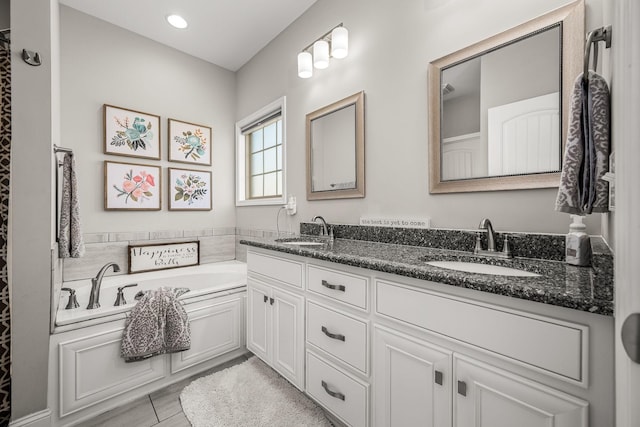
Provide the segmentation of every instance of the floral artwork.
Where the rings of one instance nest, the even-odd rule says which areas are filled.
[[[161,181],[160,176],[161,172],[160,167],[150,165],[146,165],[112,162],[105,161],[104,165],[105,171],[105,209],[110,210],[115,209],[138,210],[159,210],[161,205],[161,192],[160,185]]]
[[[211,128],[206,126],[169,119],[169,161],[207,165],[211,165],[211,136],[212,132]]]
[[[211,172],[203,171],[169,168],[169,186],[170,190],[169,199],[169,210],[212,210],[211,183]]]
[[[105,144],[104,149],[105,154],[110,154],[153,159],[160,159],[160,117],[155,115],[120,108],[105,104],[104,109]]]

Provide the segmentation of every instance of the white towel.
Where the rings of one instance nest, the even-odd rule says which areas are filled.
[[[574,84],[570,107],[568,129],[560,186],[559,186],[555,209],[562,212],[583,215],[595,212],[608,212],[608,183],[602,179],[608,168],[610,121],[610,99],[608,86],[604,78],[590,70],[588,86],[580,73]]]
[[[83,255],[85,249],[82,234],[79,209],[77,182],[75,171],[75,163],[72,153],[66,153],[63,160],[63,171],[62,198],[60,210],[60,218],[58,242],[59,252],[58,256],[61,258],[77,258]]]

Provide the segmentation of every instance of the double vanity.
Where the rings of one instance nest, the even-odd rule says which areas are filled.
[[[599,238],[593,238],[593,267],[573,267],[564,263],[564,236],[508,234],[514,259],[474,255],[475,232],[448,230],[406,230],[334,225],[335,239],[319,237],[315,224],[302,224],[300,238],[241,242],[248,245],[247,347],[344,424],[355,426],[543,426],[613,426],[613,309],[612,254]],[[504,235],[496,236],[497,250],[501,252]]]

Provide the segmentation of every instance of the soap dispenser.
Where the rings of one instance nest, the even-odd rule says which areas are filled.
[[[571,215],[573,221],[570,225],[570,230],[566,237],[566,263],[579,266],[589,266],[591,263],[591,257],[592,253],[589,236],[585,231],[586,227],[583,223],[583,217],[578,215]]]

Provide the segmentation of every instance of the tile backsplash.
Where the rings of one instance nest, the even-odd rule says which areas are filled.
[[[126,274],[128,270],[128,255],[127,250],[130,243],[136,244],[182,242],[198,240],[200,244],[200,263],[203,264],[236,259],[236,230],[233,226],[224,228],[189,230],[175,230],[140,232],[86,233],[84,237],[86,251],[82,258],[67,258],[63,260],[63,281],[68,281],[86,279],[94,277],[101,267],[108,262],[115,262],[122,268],[119,273],[108,272],[107,275]]]

